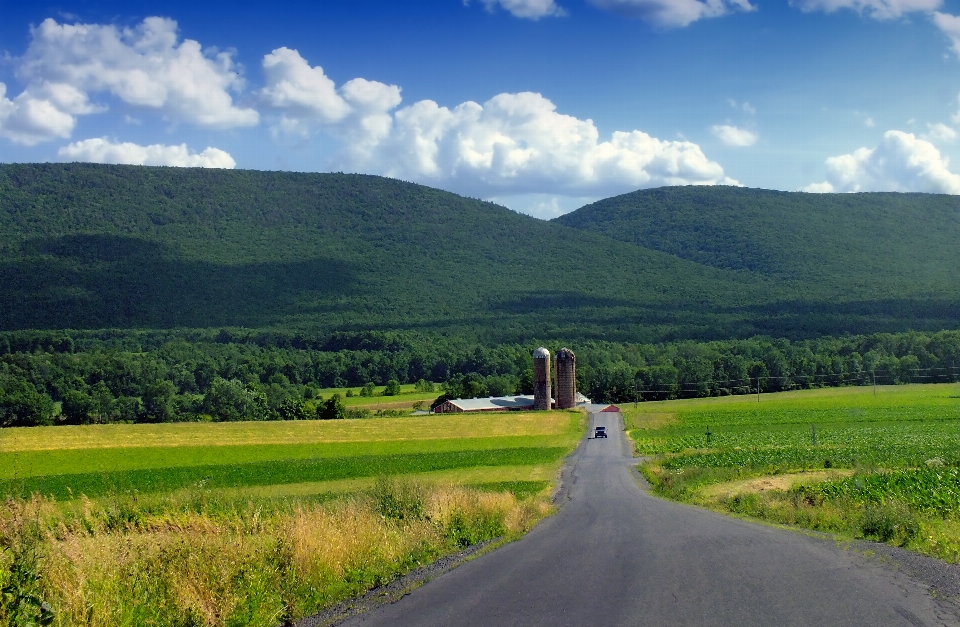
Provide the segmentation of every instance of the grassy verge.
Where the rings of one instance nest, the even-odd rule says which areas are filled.
[[[640,453],[654,457],[640,469],[657,492],[666,497],[763,520],[896,544],[952,561],[960,560],[960,388],[956,385],[882,387],[875,396],[870,388],[816,390],[742,399],[704,399],[688,402],[652,403],[627,411],[627,425]]]
[[[223,501],[202,490],[178,501],[119,499],[104,503],[85,502],[80,509],[64,510],[48,499],[8,500],[0,518],[0,620],[2,624],[110,625],[275,625],[296,620],[462,547],[491,538],[522,533],[549,511],[543,484],[514,483],[479,487],[428,486],[383,480],[369,491],[331,500],[260,500]]]

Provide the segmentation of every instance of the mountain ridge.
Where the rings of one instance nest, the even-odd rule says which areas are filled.
[[[936,235],[932,266],[902,253],[897,271],[836,277],[838,263],[824,264],[821,272],[784,272],[784,256],[764,238],[756,241],[756,254],[734,225],[712,239],[683,226],[709,228],[710,219],[735,222],[735,202],[716,198],[732,188],[664,188],[628,194],[665,198],[678,209],[672,217],[652,204],[645,211],[667,225],[651,239],[651,228],[630,230],[636,219],[628,212],[617,219],[624,197],[610,198],[548,223],[500,206],[411,183],[369,175],[270,172],[72,164],[0,164],[0,303],[0,330],[65,329],[277,328],[317,332],[410,330],[496,343],[555,337],[641,342],[746,337],[759,334],[797,338],[833,334],[953,328],[960,322],[960,283],[938,265],[956,254],[944,248],[954,229],[942,206],[938,211],[947,235]],[[712,203],[721,207],[713,218],[686,218]],[[876,272],[875,257],[865,263],[866,272]],[[836,247],[820,247],[836,257]]]

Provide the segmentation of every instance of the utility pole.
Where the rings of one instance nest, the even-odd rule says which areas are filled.
[[[757,378],[757,396],[758,404],[760,401],[760,392],[761,394],[760,382],[761,380],[759,376]]]

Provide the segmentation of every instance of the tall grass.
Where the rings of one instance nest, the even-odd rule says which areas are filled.
[[[98,503],[83,499],[68,508],[47,498],[9,499],[0,513],[0,624],[111,627],[130,625],[270,626],[291,622],[379,584],[463,546],[501,536],[523,533],[550,510],[544,493],[521,500],[508,491],[496,492],[449,486],[422,486],[383,479],[371,491],[324,502],[299,500],[223,501],[202,490],[186,496],[139,500],[129,497]]]

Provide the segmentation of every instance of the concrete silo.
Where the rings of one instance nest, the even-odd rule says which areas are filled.
[[[557,370],[556,381],[556,405],[557,409],[567,409],[576,407],[576,378],[575,355],[572,350],[565,348],[561,348],[556,355],[556,366]]]
[[[551,409],[551,374],[550,353],[546,348],[540,347],[533,352],[534,406],[534,410],[547,410]]]

